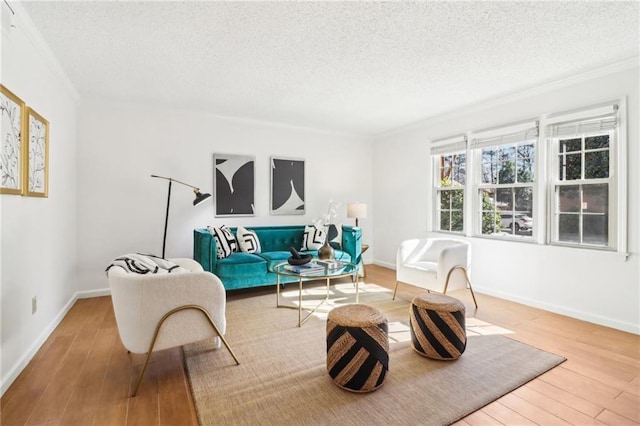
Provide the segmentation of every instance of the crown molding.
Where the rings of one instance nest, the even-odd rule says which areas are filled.
[[[570,76],[541,85],[519,91],[503,96],[483,101],[453,110],[393,129],[374,135],[371,139],[376,140],[428,126],[434,125],[445,121],[499,106],[516,101],[553,91],[598,78],[635,68],[640,67],[640,56],[636,56],[611,64],[578,74]]]
[[[11,29],[11,31],[22,31],[28,40],[30,41],[34,48],[40,55],[53,73],[58,77],[62,84],[76,103],[80,101],[80,95],[77,90],[50,48],[48,44],[31,19],[27,12],[19,2],[12,2],[11,5],[15,12],[15,16],[16,28]]]

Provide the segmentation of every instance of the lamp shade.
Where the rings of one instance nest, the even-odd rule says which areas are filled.
[[[349,203],[347,207],[347,218],[354,218],[359,219],[367,217],[367,205],[363,203],[359,203]]]
[[[197,190],[194,190],[195,196],[195,200],[194,198],[193,205],[195,206],[201,203],[211,197],[211,194],[207,193],[204,193],[204,194]]]

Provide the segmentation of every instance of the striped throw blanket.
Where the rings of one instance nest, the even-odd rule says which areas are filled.
[[[167,273],[188,272],[189,270],[178,265],[168,260],[149,254],[131,253],[116,257],[106,269],[104,273],[108,273],[109,269],[114,266],[122,267],[126,272],[141,274],[158,273],[162,274]]]

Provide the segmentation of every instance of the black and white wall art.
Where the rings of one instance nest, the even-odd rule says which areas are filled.
[[[274,215],[300,215],[305,213],[305,162],[301,159],[271,157],[271,194],[270,213]]]
[[[255,186],[255,157],[251,156],[243,155],[214,154],[214,192],[215,217],[228,216],[255,216],[254,192]]]

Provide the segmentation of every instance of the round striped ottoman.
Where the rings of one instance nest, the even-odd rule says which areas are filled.
[[[327,370],[336,385],[349,391],[356,392],[371,392],[382,385],[388,368],[389,358],[388,324],[385,315],[374,307],[362,304],[351,304],[335,308],[329,312],[326,327],[327,351]]]
[[[429,358],[440,360],[454,360],[460,358],[466,347],[465,314],[465,307],[461,301],[449,296],[433,293],[425,293],[414,297],[410,307],[410,329],[413,347],[419,354]]]

